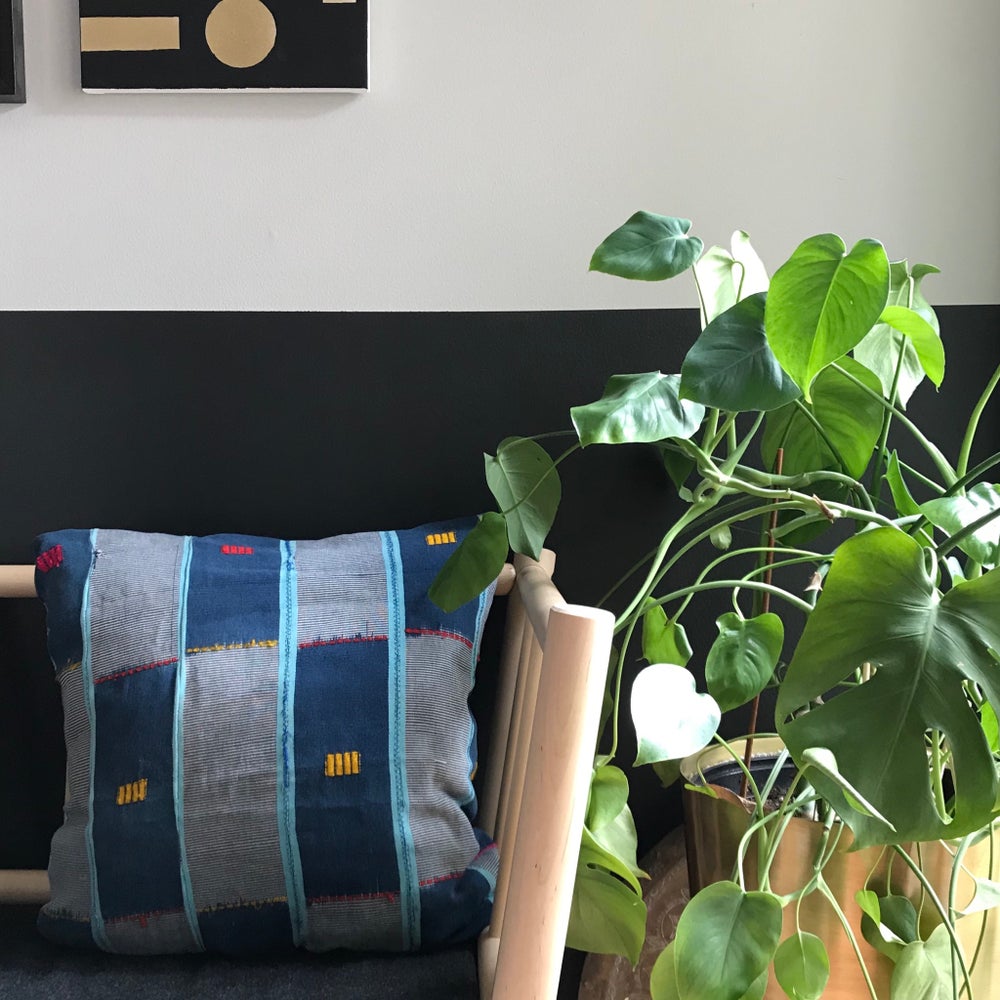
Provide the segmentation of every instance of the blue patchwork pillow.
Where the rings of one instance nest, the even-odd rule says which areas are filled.
[[[63,694],[69,790],[64,823],[53,839],[50,863],[52,897],[38,918],[42,932],[52,940],[122,953],[243,952],[292,944],[319,951],[337,948],[409,950],[472,938],[487,924],[496,874],[496,849],[474,826],[475,725],[467,709],[482,632],[494,587],[451,615],[442,613],[426,595],[440,567],[474,523],[463,520],[396,532],[368,533],[299,542],[231,535],[194,538],[111,530],[66,530],[39,538],[36,582],[48,615],[49,648]]]

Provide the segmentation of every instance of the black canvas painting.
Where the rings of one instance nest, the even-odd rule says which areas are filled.
[[[21,0],[0,0],[0,103],[22,103],[25,99],[23,53],[22,14]]]
[[[97,92],[116,91],[314,90],[325,91],[363,91],[368,89],[368,0],[80,0],[81,30],[81,75],[84,90]]]

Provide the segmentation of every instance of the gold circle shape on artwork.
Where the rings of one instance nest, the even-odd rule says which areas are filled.
[[[219,61],[228,66],[239,69],[252,67],[263,61],[274,47],[276,36],[276,24],[270,9],[260,0],[221,0],[211,11],[206,23],[205,34],[209,48]]]

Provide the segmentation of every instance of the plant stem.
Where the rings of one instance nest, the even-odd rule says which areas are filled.
[[[821,875],[817,879],[817,887],[830,904],[839,920],[850,942],[872,1000],[879,1000],[856,938],[847,918],[832,892]]]
[[[940,559],[981,528],[1000,517],[1000,507],[985,514],[966,525],[952,535],[936,549]]]
[[[775,540],[774,533],[777,527],[778,511],[775,506],[769,514],[767,533],[767,550],[764,561],[765,569],[764,582],[770,586],[772,582]],[[758,692],[752,702],[744,760],[749,771],[752,759],[754,738],[756,732],[760,703],[760,692]],[[781,476],[783,467],[784,449],[780,447],[776,453],[774,467],[775,474]],[[763,615],[770,611],[770,593],[766,591],[761,593],[760,610]],[[745,785],[741,784],[741,798],[746,794]]]
[[[738,587],[754,590],[766,591],[783,600],[807,614],[813,611],[812,605],[779,587],[756,581],[727,579],[707,582],[682,588],[654,601],[655,604],[662,605],[685,596],[690,593],[699,593],[714,590],[722,589],[726,590]]]
[[[891,410],[885,410],[879,439],[876,448],[876,460],[872,477],[873,501],[877,508],[881,496],[883,473],[887,458],[887,444],[892,421],[892,414]],[[898,387],[904,361],[907,342],[905,335],[900,334],[900,348],[889,396],[890,403],[896,404],[898,394]]]
[[[920,882],[939,915],[951,940],[953,951],[957,956],[970,998],[972,998],[972,988],[968,970],[959,940],[952,922],[947,912],[921,868],[900,845],[891,845],[894,852],[911,870]]]
[[[937,446],[933,444],[913,422],[903,412],[841,366],[835,363],[831,366],[838,371],[868,395],[876,400],[885,408],[891,411],[895,418],[908,429],[918,443],[932,460],[948,486],[958,478],[955,471]]]
[[[963,476],[967,470],[969,459],[981,416],[988,402],[1000,379],[1000,366],[998,366],[971,414],[961,446],[956,469],[958,476]]]

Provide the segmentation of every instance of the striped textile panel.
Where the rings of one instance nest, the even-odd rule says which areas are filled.
[[[64,823],[53,839],[50,863],[52,897],[38,919],[43,933],[55,942],[131,954],[213,951],[243,953],[275,948],[413,950],[474,938],[487,923],[496,880],[496,849],[474,826],[475,724],[467,709],[484,625],[495,587],[452,614],[444,614],[427,599],[428,585],[475,522],[467,519],[394,532],[376,532],[297,542],[228,534],[197,538],[101,529],[57,531],[38,538],[36,584],[47,609],[49,648],[63,697],[69,780]]]

